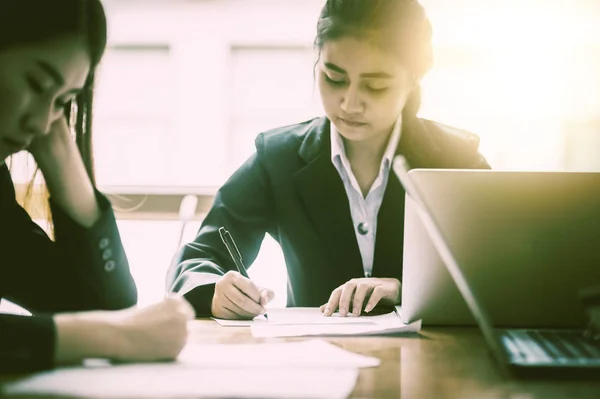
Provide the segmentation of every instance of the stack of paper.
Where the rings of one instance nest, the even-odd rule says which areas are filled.
[[[114,398],[189,398],[212,397],[265,398],[344,398],[349,396],[356,382],[359,368],[379,366],[378,359],[355,354],[323,341],[313,340],[301,342],[264,344],[219,345],[190,345],[184,349],[177,362],[148,364],[112,365],[106,362],[97,362],[87,367],[69,368],[37,374],[6,386],[2,395],[45,395],[75,397]]]
[[[261,338],[276,337],[325,336],[394,335],[404,333],[414,333],[420,331],[421,327],[420,321],[409,324],[404,323],[397,311],[386,314],[374,316],[365,315],[357,317],[352,316],[342,317],[337,314],[325,318],[318,308],[286,308],[284,309],[269,309],[269,320],[261,316],[249,321],[241,321],[214,319],[217,323],[225,327],[244,326],[250,326],[253,336]]]

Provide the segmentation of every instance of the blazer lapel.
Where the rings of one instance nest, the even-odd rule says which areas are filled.
[[[377,218],[377,228],[373,267],[373,276],[378,277],[397,277],[401,278],[402,274],[403,247],[404,237],[404,216],[405,192],[394,172],[391,169],[382,203]]]
[[[386,189],[378,215],[378,222],[373,267],[373,276],[386,277],[396,276],[401,278],[402,272],[404,229],[405,191],[391,167]],[[439,150],[435,143],[427,133],[419,118],[405,120],[402,127],[402,132],[396,155],[404,155],[410,167],[424,167],[439,155]]]
[[[329,129],[329,122],[325,117],[315,121],[311,131],[307,134],[299,152],[300,156],[307,162],[306,166],[294,174],[294,181],[298,194],[304,205],[305,210],[315,229],[322,247],[328,256],[332,267],[337,269],[336,275],[341,276],[340,284],[352,278],[363,276],[362,260],[356,239],[350,211],[350,207],[343,183],[337,171],[331,162],[330,153],[331,147]]]

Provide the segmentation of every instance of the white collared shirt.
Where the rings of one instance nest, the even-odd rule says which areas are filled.
[[[352,170],[345,151],[343,140],[335,126],[331,122],[331,159],[343,182],[349,202],[354,229],[363,264],[364,273],[366,277],[372,276],[377,226],[377,216],[380,209],[387,184],[394,155],[400,138],[402,121],[400,117],[395,124],[381,162],[379,173],[368,192],[367,196],[363,197],[360,187]]]

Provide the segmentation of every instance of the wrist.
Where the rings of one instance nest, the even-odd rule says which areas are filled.
[[[52,134],[36,139],[29,148],[29,151],[32,155],[40,167],[41,169],[47,165],[61,160],[67,154],[74,149],[77,150],[76,145],[67,133],[67,137],[63,134]]]
[[[114,359],[119,358],[124,347],[119,326],[108,313],[100,311],[67,314],[60,314],[53,316],[56,327],[55,364],[79,362],[86,358],[103,358]]]
[[[75,142],[70,138],[69,133],[55,132],[35,140],[29,150],[36,161],[43,175],[47,187],[53,202],[57,205],[73,220],[84,227],[88,228],[94,225],[102,215],[95,195],[95,191]]]

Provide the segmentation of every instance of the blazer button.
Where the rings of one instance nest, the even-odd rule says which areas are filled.
[[[112,260],[110,260],[106,262],[104,266],[105,271],[110,273],[111,272],[115,269],[116,265],[116,263]]]
[[[365,235],[369,233],[369,226],[367,223],[363,222],[362,222],[358,224],[357,229],[360,235]]]
[[[99,242],[99,248],[102,250],[108,247],[110,243],[109,239],[107,238],[102,238]]]
[[[107,260],[111,259],[112,255],[112,251],[109,247],[102,252],[102,256],[103,260],[107,261]]]

